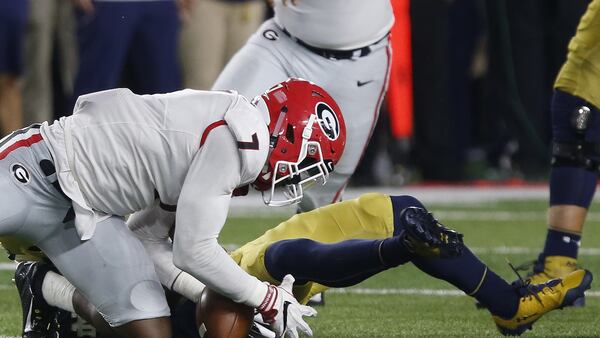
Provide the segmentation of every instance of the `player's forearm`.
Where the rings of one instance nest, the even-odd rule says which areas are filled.
[[[174,262],[176,266],[201,281],[212,289],[237,302],[246,304],[253,307],[258,307],[264,299],[267,292],[267,286],[254,277],[243,271],[218,244],[216,240],[208,240],[197,244],[193,253],[181,253],[175,246],[174,257]]]

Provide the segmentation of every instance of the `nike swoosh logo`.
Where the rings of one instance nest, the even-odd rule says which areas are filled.
[[[365,82],[357,81],[357,86],[360,87],[361,87],[374,81],[375,80],[371,80],[367,81],[363,81]]]

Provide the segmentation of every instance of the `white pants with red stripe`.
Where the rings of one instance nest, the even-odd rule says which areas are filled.
[[[119,326],[135,320],[163,317],[170,314],[165,296],[152,262],[138,238],[129,230],[122,217],[114,216],[99,222],[93,237],[86,241],[81,241],[74,226],[71,200],[63,195],[58,185],[52,157],[37,127],[18,130],[0,141],[0,237],[4,243],[16,239],[20,242],[37,246],[54,264],[65,277],[95,306],[111,326]]]
[[[239,52],[233,57],[214,84],[213,89],[233,89],[250,98],[259,95],[275,84],[285,80],[290,77],[299,77],[313,82],[323,87],[336,101],[342,110],[347,129],[347,145],[342,157],[326,185],[321,187],[314,187],[307,191],[300,207],[304,211],[339,201],[349,178],[354,172],[365,150],[378,117],[379,109],[387,86],[388,74],[391,57],[391,49],[386,38],[371,46],[371,53],[366,56],[344,60],[327,59],[298,44],[283,32],[272,20],[267,20]]]

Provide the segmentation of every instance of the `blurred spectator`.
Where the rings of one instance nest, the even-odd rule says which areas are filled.
[[[62,0],[29,0],[30,4],[25,39],[25,59],[23,85],[23,114],[24,124],[28,125],[36,122],[51,121],[54,117],[53,107],[58,106],[64,106],[66,102],[53,102],[54,96],[60,97],[64,101],[72,95],[74,78],[77,67],[75,32],[75,25],[73,7],[70,1]],[[58,82],[53,79],[54,67],[58,70]],[[61,89],[53,88],[54,81],[61,85]],[[66,114],[66,111],[61,111],[60,114]],[[56,56],[58,62],[53,62]]]
[[[125,64],[130,68],[131,82],[128,86],[138,93],[157,93],[174,91],[180,88],[179,69],[177,58],[177,40],[179,28],[179,22],[177,6],[174,0],[74,0],[77,7],[76,11],[79,55],[79,68],[75,80],[73,105],[78,95],[116,87],[120,85]]]
[[[182,27],[180,51],[183,73],[183,87],[207,90],[211,88],[218,75],[235,52],[239,50],[254,31],[256,31],[264,19],[264,13],[265,9],[264,0],[197,0],[190,13],[190,17]]]
[[[484,127],[493,138],[492,143],[507,145],[512,140],[516,147],[515,165],[527,177],[536,177],[547,174],[548,160],[550,151],[549,108],[553,82],[560,66],[564,61],[569,39],[574,33],[579,20],[590,0],[514,0],[508,1],[486,0],[489,35],[489,94],[487,111],[489,115],[488,124]]]
[[[28,4],[27,0],[0,0],[0,129],[0,133],[2,136],[11,131],[22,127],[22,116],[20,78],[22,71],[23,40]]]

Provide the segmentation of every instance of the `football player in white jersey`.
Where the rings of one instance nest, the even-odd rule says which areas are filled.
[[[265,22],[228,64],[215,82],[213,89],[234,89],[250,98],[257,95],[270,87],[272,83],[282,81],[290,76],[304,78],[317,83],[327,90],[340,106],[345,118],[348,132],[346,149],[327,185],[312,189],[306,195],[300,204],[300,210],[305,211],[339,201],[350,177],[354,172],[365,150],[377,120],[380,106],[387,87],[389,69],[391,61],[391,47],[388,40],[388,35],[394,21],[393,11],[389,0],[272,0],[275,14],[274,18]]]
[[[137,95],[126,89],[116,89],[80,96],[72,116],[15,132],[0,141],[0,236],[23,239],[41,249],[66,279],[48,272],[42,280],[16,278],[24,309],[24,337],[38,337],[49,324],[38,307],[45,304],[74,310],[98,327],[122,337],[170,337],[169,311],[161,284],[181,293],[200,281],[233,300],[255,307],[282,336],[286,329],[312,332],[301,316],[315,314],[313,309],[301,305],[283,289],[262,283],[242,270],[217,243],[217,237],[226,219],[230,198],[251,185],[262,191],[265,204],[284,205],[300,201],[305,186],[316,181],[324,183],[343,152],[345,143],[345,127],[339,107],[323,89],[305,80],[290,79],[275,86],[251,102],[234,92],[185,90],[167,94]],[[173,242],[165,235],[160,242],[144,243],[134,234],[168,229],[176,223]],[[86,298],[102,315],[89,319],[90,310],[77,306],[76,298]],[[40,287],[44,300],[33,297],[32,288]],[[21,269],[26,276],[36,276],[25,269]],[[123,218],[132,213],[128,222],[129,230]],[[33,270],[45,265],[31,264]]]

